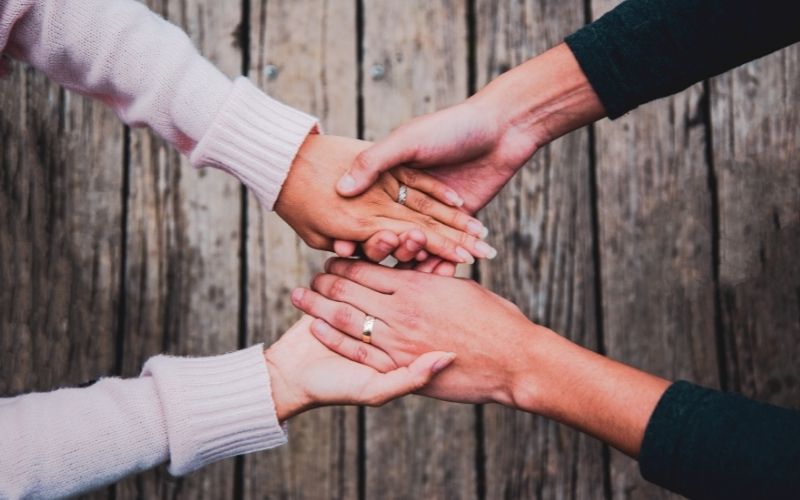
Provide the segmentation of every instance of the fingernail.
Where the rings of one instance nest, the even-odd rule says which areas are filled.
[[[450,204],[460,208],[464,202],[462,198],[454,191],[448,191],[445,193],[445,197]]]
[[[496,257],[497,253],[496,249],[495,249],[484,241],[477,241],[474,246],[477,251],[482,254],[485,258],[492,259]]]
[[[461,247],[456,247],[456,253],[461,260],[462,263],[473,264],[475,261],[474,257],[465,249]]]
[[[344,191],[349,191],[355,188],[356,182],[352,176],[348,174],[348,175],[343,176],[340,180],[338,184],[338,188]]]
[[[294,290],[293,290],[291,294],[291,296],[292,302],[296,304],[300,302],[304,293],[302,289],[298,288]]]
[[[480,236],[479,234],[480,239],[484,239],[488,236],[489,232],[488,228],[484,226],[482,229]]]
[[[467,225],[467,231],[472,235],[477,237],[481,237],[485,230],[485,228],[481,222],[477,220],[473,219],[473,220],[469,221]]]
[[[419,250],[420,247],[418,242],[409,239],[405,242],[405,246],[407,250],[414,252],[418,250]]]
[[[438,373],[451,364],[455,358],[457,354],[450,352],[441,357],[432,367],[432,371],[434,374]]]

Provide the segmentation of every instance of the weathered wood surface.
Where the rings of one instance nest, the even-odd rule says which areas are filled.
[[[48,81],[42,74],[15,63],[14,74],[0,81],[0,395],[14,395],[33,390],[46,391],[57,387],[77,385],[116,371],[117,332],[121,257],[123,128],[110,111],[95,103],[64,91]],[[90,496],[103,498],[103,491]]]
[[[320,117],[325,132],[354,137],[357,133],[357,85],[356,4],[348,0],[270,0],[252,3],[250,47],[251,61],[250,74],[255,82],[276,98]],[[328,408],[301,415],[291,421],[291,442],[282,449],[245,458],[244,493],[246,498],[277,498],[328,499],[356,498],[358,485],[358,447],[357,408]],[[279,217],[260,208],[255,197],[249,195],[248,212],[247,278],[247,343],[273,342],[300,316],[289,300],[290,290],[299,285],[307,285],[315,274],[321,271],[326,254],[309,249]]]
[[[136,376],[147,358],[161,352],[183,355],[210,355],[235,350],[238,346],[241,195],[239,182],[220,171],[209,169],[197,170],[166,143],[149,131],[137,129],[130,132],[128,180],[126,265],[125,270],[125,308],[123,336],[123,376]],[[213,0],[150,0],[148,6],[185,30],[199,49],[229,76],[239,75],[241,69],[242,53],[235,38],[241,10]],[[117,498],[142,498],[171,497],[178,494],[186,498],[224,498],[232,495],[234,488],[234,461],[225,461],[210,466],[201,472],[178,479],[170,477],[165,466],[121,482],[117,488]]]
[[[708,130],[704,118],[702,84],[697,84],[681,94],[646,105],[614,122],[602,121],[596,125],[596,165],[599,268],[601,279],[602,322],[605,352],[611,357],[670,379],[685,378],[710,386],[719,386],[716,352],[712,236],[712,204],[708,186],[709,168],[705,155]],[[612,449],[610,466],[611,492],[614,498],[663,498],[675,496],[641,479],[636,462]],[[596,18],[620,2],[614,0],[594,0],[592,4],[592,17]]]
[[[723,375],[727,388],[761,400],[800,409],[800,256],[800,83],[800,48],[796,45],[716,78],[712,81],[713,159],[717,180],[719,207],[719,265],[721,320],[725,354]]]
[[[765,401],[800,408],[800,287],[800,107],[800,48],[794,46],[623,117],[565,137],[539,153],[482,216],[501,255],[477,270],[484,284],[515,301],[532,318],[589,347],[658,374],[736,390]],[[251,196],[243,198],[239,183],[216,171],[196,171],[149,131],[126,131],[109,110],[53,86],[39,73],[17,64],[13,75],[0,81],[0,396],[76,384],[108,374],[136,375],[145,359],[154,353],[208,354],[275,339],[297,318],[287,292],[319,271],[325,255],[307,249],[275,215],[263,212]],[[596,17],[616,4],[616,0],[437,0],[433,1],[271,0],[225,3],[208,0],[148,0],[148,5],[186,29],[204,53],[232,77],[245,68],[257,84],[280,99],[320,116],[326,132],[376,139],[409,118],[461,101],[469,91],[558,41],[590,15]],[[217,464],[182,479],[171,478],[163,467],[89,496],[124,498],[669,498],[668,494],[640,480],[635,462],[613,451],[605,458],[600,443],[546,420],[494,407],[459,406],[412,397],[377,410],[328,409],[305,414],[291,423],[291,443],[285,448]]]
[[[480,275],[483,284],[517,304],[530,319],[547,325],[591,350],[597,347],[597,325],[591,213],[592,208],[589,138],[588,130],[581,130],[563,138],[537,153],[504,190],[486,209],[480,218],[492,229],[488,240],[498,248],[499,257],[482,265]],[[542,418],[493,405],[484,408],[486,498],[603,498],[605,471],[602,446],[599,442],[568,428]],[[580,0],[543,2],[530,0],[525,2],[481,0],[476,11],[477,28],[476,45],[477,84],[480,88],[499,74],[542,52],[582,25],[584,20],[584,2]]]
[[[412,117],[454,104],[466,98],[468,87],[466,2],[451,0],[438,1],[415,0],[399,2],[363,2],[363,9],[363,62],[364,136],[368,140],[379,138]],[[380,408],[366,410],[365,493],[368,498],[394,499],[421,498],[475,498],[477,494],[475,459],[476,448],[474,408],[470,406],[441,403],[414,395]]]

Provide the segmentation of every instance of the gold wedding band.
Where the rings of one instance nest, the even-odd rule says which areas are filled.
[[[371,344],[371,340],[372,332],[374,327],[375,319],[373,316],[367,315],[365,318],[362,329],[362,341],[368,344]]]
[[[406,202],[408,189],[406,185],[401,183],[399,187],[398,196],[396,202],[401,205],[405,205]]]

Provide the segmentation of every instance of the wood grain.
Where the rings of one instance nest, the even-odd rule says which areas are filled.
[[[121,257],[122,127],[110,111],[79,96],[65,92],[46,80],[44,74],[15,63],[13,75],[0,81],[0,397],[75,385],[114,373]],[[106,492],[99,491],[89,497],[106,498]]]
[[[251,15],[251,77],[272,96],[320,118],[325,133],[356,136],[357,68],[355,2],[348,0],[270,0],[253,3]],[[358,482],[357,453],[357,410],[353,408],[331,408],[312,411],[293,419],[290,425],[290,443],[285,447],[246,458],[244,489],[246,498],[264,498],[339,499],[356,497]],[[327,254],[308,248],[276,214],[263,211],[253,196],[248,197],[248,298],[247,319],[248,342],[274,342],[300,315],[290,302],[289,295],[294,287],[308,284],[314,275],[320,271]]]
[[[490,229],[489,241],[498,248],[499,257],[480,266],[480,277],[484,285],[518,305],[530,319],[547,326],[588,348],[597,349],[597,326],[591,218],[589,135],[586,129],[575,132],[539,151],[480,216]],[[566,427],[536,416],[496,406],[487,406],[484,411],[486,462],[486,498],[602,498],[604,474],[603,451],[599,442]],[[477,11],[477,82],[480,87],[507,69],[515,66],[553,46],[583,24],[583,1],[500,1],[480,0]]]
[[[467,95],[466,3],[462,1],[433,1],[414,0],[399,2],[364,2],[364,57],[363,62],[365,139],[372,140],[381,137],[412,117],[460,102]],[[448,404],[413,396],[391,403],[383,408],[366,410],[366,498],[394,499],[417,498],[472,498],[476,497],[474,411],[472,406]]]
[[[678,95],[646,105],[613,122],[607,120],[597,123],[596,136],[599,242],[605,348],[610,357],[669,379],[685,378],[708,386],[718,386],[718,370],[716,357],[711,198],[708,185],[708,166],[705,160],[706,130],[703,119],[702,86],[698,84]],[[613,450],[611,460],[611,485],[614,498],[666,498],[674,496],[640,478],[637,462]],[[591,3],[594,19],[616,5],[616,0],[596,0]]]
[[[720,299],[722,318],[727,388],[757,399],[788,407],[800,408],[800,300],[800,198],[800,48],[796,45],[746,65],[712,80],[713,156],[719,194]]]
[[[147,358],[161,352],[194,356],[220,354],[237,348],[239,315],[240,229],[241,194],[239,183],[229,175],[210,169],[196,170],[169,145],[148,130],[131,131],[130,153],[126,279],[126,310],[124,337],[124,375],[136,376]],[[186,30],[199,50],[228,75],[234,76],[240,73],[242,56],[236,33],[242,15],[238,5],[227,5],[211,0],[153,0],[147,3],[150,8]],[[234,490],[234,460],[226,460],[181,478],[169,477],[165,466],[119,483],[117,489],[118,498],[141,497],[230,498]]]

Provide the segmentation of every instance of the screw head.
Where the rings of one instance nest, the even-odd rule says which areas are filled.
[[[373,64],[370,69],[370,75],[373,80],[380,80],[384,78],[386,73],[385,67],[380,64]]]
[[[279,70],[277,66],[273,64],[267,64],[263,70],[263,74],[268,80],[272,80],[276,79],[279,73]]]

